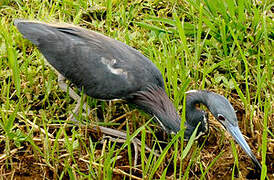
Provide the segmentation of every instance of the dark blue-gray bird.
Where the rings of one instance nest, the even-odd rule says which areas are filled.
[[[49,24],[25,20],[15,20],[15,24],[24,37],[28,39],[35,44],[50,64],[61,74],[81,89],[82,87],[86,94],[94,98],[106,100],[119,99],[123,99],[135,105],[146,112],[154,116],[161,126],[169,133],[177,133],[180,129],[181,119],[172,103],[165,92],[164,81],[161,73],[151,61],[135,49],[123,43],[93,31],[70,25],[65,25]],[[213,92],[205,91],[194,90],[187,92],[186,105],[185,140],[189,138],[200,121],[200,126],[198,130],[199,135],[207,132],[208,128],[207,117],[207,113],[201,110],[196,108],[196,105],[202,103],[209,109],[214,116],[232,136],[248,155],[259,169],[261,169],[261,165],[252,152],[239,129],[238,122],[234,109],[226,98]]]

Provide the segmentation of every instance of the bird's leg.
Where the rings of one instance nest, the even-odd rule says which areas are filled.
[[[82,99],[80,97],[77,101],[77,103],[73,111],[72,112],[72,113],[69,117],[68,119],[74,121],[74,122],[78,120],[75,118],[75,114],[77,117],[78,112],[79,113],[81,106]],[[83,100],[84,101],[85,101],[86,95],[84,95]],[[84,106],[83,109],[85,109]]]
[[[69,91],[68,92],[70,97],[74,99],[74,100],[78,102],[77,103],[75,108],[72,112],[72,113],[69,117],[68,119],[74,121],[78,121],[74,118],[74,114],[78,114],[79,110],[81,106],[81,98],[77,93],[76,94],[74,90],[65,83],[65,77],[58,73],[58,84],[61,89],[65,92]],[[83,103],[82,108],[87,112],[87,116],[89,115],[90,111],[90,110],[87,104],[85,103]],[[84,95],[84,99],[82,100],[85,100],[86,95]]]
[[[75,120],[73,115],[78,113],[81,106],[81,97],[70,88],[65,82],[65,77],[58,73],[58,83],[59,87],[65,92],[69,91],[68,92],[71,98],[78,102],[77,103],[75,109],[74,109],[72,114],[69,117],[69,119],[74,119],[74,121],[78,121],[76,120]],[[97,129],[99,128],[101,132],[107,135],[113,136],[117,137],[116,141],[125,142],[126,142],[127,136],[127,134],[123,132],[109,128],[100,126],[98,127],[99,126],[92,128],[95,130],[99,130]],[[135,137],[132,141],[132,142],[134,146],[135,155],[134,160],[134,164],[135,168],[137,166],[138,150],[140,151],[141,141],[136,138]],[[90,112],[90,110],[87,104],[85,103],[83,103],[83,110],[84,108],[87,112],[88,115]],[[150,152],[152,151],[149,147],[145,146],[145,149],[149,151]],[[159,157],[160,155],[154,152],[152,153]],[[109,138],[110,140],[114,140],[113,138]]]
[[[110,136],[114,136],[118,138],[119,139],[108,137],[109,139],[118,142],[126,142],[127,138],[128,138],[127,133],[116,130],[109,128],[101,126],[95,126],[97,127],[93,127],[93,130],[97,131],[98,129],[103,133]],[[134,137],[131,142],[133,143],[134,147],[135,154],[134,159],[134,167],[136,167],[137,166],[138,150],[141,151],[141,148],[139,146],[143,145],[142,144],[140,140],[135,137]],[[155,156],[159,157],[160,155],[158,153],[154,152],[148,147],[145,144],[145,149],[150,152],[152,152]]]

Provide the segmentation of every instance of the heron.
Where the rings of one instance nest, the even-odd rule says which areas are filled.
[[[104,100],[123,99],[155,117],[156,120],[167,133],[176,133],[180,130],[181,124],[181,118],[173,104],[169,98],[165,90],[164,81],[161,73],[153,63],[146,57],[142,53],[120,41],[111,38],[94,31],[89,30],[69,24],[50,24],[37,21],[33,21],[21,19],[17,19],[13,22],[22,35],[36,45],[48,62],[64,77],[73,83],[87,95],[94,98]],[[196,104],[204,104],[214,116],[222,125],[252,160],[256,167],[261,169],[261,164],[257,159],[240,131],[235,111],[229,101],[223,96],[216,93],[204,90],[191,90],[186,93],[186,105],[185,109],[186,113],[186,120],[184,124],[185,129],[184,138],[188,140],[199,123],[198,136],[208,132],[208,118],[206,112],[197,108]]]

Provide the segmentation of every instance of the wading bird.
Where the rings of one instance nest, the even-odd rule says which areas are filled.
[[[28,39],[37,46],[49,63],[61,74],[81,89],[82,87],[86,94],[94,98],[106,100],[119,99],[123,99],[135,105],[146,112],[154,116],[161,126],[169,133],[177,133],[180,129],[181,119],[172,103],[165,92],[164,81],[160,72],[152,62],[138,51],[131,47],[123,43],[93,31],[88,30],[70,25],[65,25],[49,24],[25,20],[15,20],[15,24],[24,37]],[[189,138],[200,121],[201,124],[198,131],[199,134],[205,133],[208,129],[207,117],[205,112],[196,108],[196,104],[204,104],[244,150],[260,170],[261,165],[252,152],[239,129],[238,122],[234,109],[226,98],[222,96],[212,92],[201,90],[193,90],[187,92],[186,105],[185,139]]]

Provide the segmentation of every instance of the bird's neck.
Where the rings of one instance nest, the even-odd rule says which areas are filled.
[[[186,110],[185,108],[186,114],[186,121],[190,124],[194,126],[196,126],[199,122],[200,120],[204,118],[205,114],[201,110],[196,107],[199,104],[203,104],[208,107],[209,104],[207,99],[208,99],[207,93],[208,93],[207,91],[193,90],[186,92],[187,96],[186,97]]]
[[[186,91],[187,97],[186,102],[188,107],[193,107],[197,104],[200,104],[201,103],[207,106],[209,105],[208,102],[208,93],[209,93],[208,91],[198,90],[191,90],[187,92]]]
[[[168,132],[173,133],[171,132],[177,133],[180,129],[180,127],[181,119],[176,110],[176,109],[173,104],[168,97],[164,89],[161,87],[155,85],[151,85],[153,86],[150,86],[146,89],[133,94],[134,99],[129,100],[148,113],[155,116],[163,128]]]

